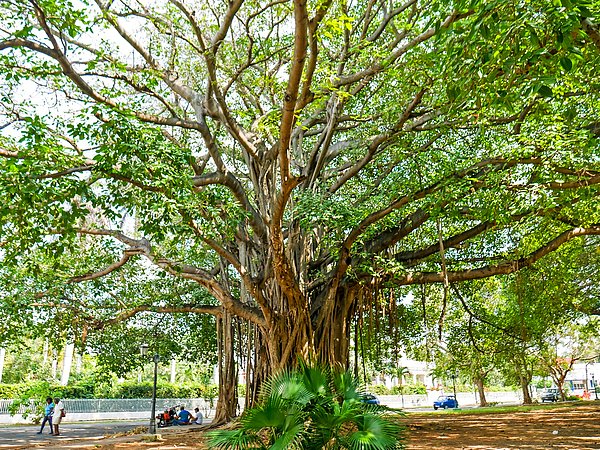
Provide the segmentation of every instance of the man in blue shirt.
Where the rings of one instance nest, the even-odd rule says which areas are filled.
[[[50,434],[54,433],[53,432],[52,423],[52,415],[54,407],[55,406],[51,397],[47,397],[46,400],[46,405],[44,411],[44,415],[40,431],[36,434],[42,434],[45,424],[48,423],[50,428]]]
[[[177,425],[188,425],[190,422],[191,417],[191,413],[185,409],[186,408],[182,405],[179,412],[176,417],[176,420],[173,422]]]

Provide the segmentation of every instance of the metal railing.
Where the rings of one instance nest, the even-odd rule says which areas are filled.
[[[63,402],[68,413],[93,413],[116,412],[139,412],[150,411],[151,407],[151,399],[65,399]],[[197,406],[205,417],[209,417],[216,403],[216,399],[212,402],[199,398],[171,398],[169,399],[157,399],[157,411],[161,411],[164,409],[174,406],[185,405],[187,409],[192,411]],[[22,414],[35,409],[36,404],[43,404],[30,399],[29,405],[21,405],[15,414]],[[9,409],[14,400],[0,399],[0,414],[10,414]]]

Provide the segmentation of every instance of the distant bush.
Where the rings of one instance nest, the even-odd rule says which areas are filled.
[[[378,395],[422,395],[427,394],[427,389],[425,385],[420,383],[415,384],[410,384],[398,385],[388,388],[384,385],[370,385],[368,388],[369,392]]]
[[[390,390],[384,385],[370,385],[368,388],[369,392],[370,392],[377,395],[388,395],[390,394]]]
[[[14,384],[0,384],[0,398],[18,400],[22,402],[29,398],[42,400],[49,396],[70,399],[109,398],[116,399],[139,398],[151,398],[153,386],[151,382],[141,382],[127,381],[120,383],[98,383],[94,380],[88,379],[83,379],[65,386],[44,381]],[[157,398],[202,398],[212,403],[218,397],[218,385],[204,385],[198,384],[181,386],[176,384],[161,382],[157,383]]]
[[[64,398],[94,398],[95,394],[95,384],[89,380],[85,380],[70,385],[64,386],[53,385],[52,389],[60,392],[59,397]]]
[[[391,392],[394,395],[398,395],[402,394],[407,395],[422,395],[427,394],[427,389],[425,385],[419,383],[417,384],[405,384],[401,386],[399,385],[392,387]]]
[[[25,388],[25,384],[0,384],[0,399],[11,399],[15,398],[20,395]]]

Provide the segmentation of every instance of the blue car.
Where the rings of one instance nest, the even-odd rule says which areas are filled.
[[[439,408],[445,409],[450,408],[458,408],[458,403],[454,395],[443,395],[438,397],[438,399],[434,401],[433,406],[434,410],[437,410]]]
[[[374,395],[372,394],[364,394],[361,399],[362,402],[368,404],[370,404],[379,405],[380,403],[379,399]]]

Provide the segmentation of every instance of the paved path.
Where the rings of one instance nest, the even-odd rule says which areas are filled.
[[[39,430],[39,426],[4,426],[0,427],[0,449],[8,449],[16,447],[41,447],[60,446],[62,442],[66,444],[74,439],[83,439],[88,440],[100,439],[108,435],[112,435],[128,431],[135,427],[147,425],[147,422],[135,421],[121,421],[117,422],[72,423],[64,422],[60,427],[61,436],[55,437],[49,435],[47,426],[45,427],[44,434],[40,435],[36,434]]]

